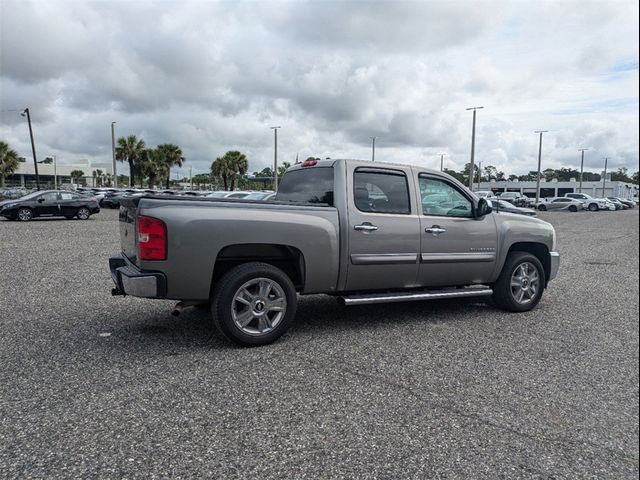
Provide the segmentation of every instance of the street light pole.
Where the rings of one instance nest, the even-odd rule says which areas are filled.
[[[192,166],[189,167],[190,177],[190,189],[192,192],[193,188],[193,181],[192,170]]]
[[[481,162],[478,162],[478,171],[479,169],[478,176],[478,191],[480,191],[480,187],[482,178],[482,174],[481,172],[482,168],[481,166]]]
[[[539,202],[540,192],[540,187],[541,165],[541,158],[542,138],[542,134],[549,131],[536,131],[533,133],[539,133],[539,144],[538,165],[537,172],[536,195],[536,203],[535,201],[536,209]]]
[[[29,130],[33,156],[35,173],[36,181],[36,186],[38,191],[40,190],[40,186],[38,170],[34,140],[31,123],[30,114],[29,108],[25,108],[21,115],[27,117],[28,124]]]
[[[442,152],[440,155],[440,171],[443,172],[443,159],[444,155]]]
[[[377,137],[374,136],[370,137],[372,140],[372,162],[375,161],[375,142],[376,138]]]
[[[604,171],[603,178],[602,197],[604,198],[606,197],[605,193],[606,183],[607,165],[608,161],[608,156],[607,158],[606,156],[605,161]]]
[[[58,187],[57,184],[57,156],[53,154],[54,175],[54,189],[58,190],[57,189]]]
[[[115,137],[114,126],[116,122],[114,121],[112,122],[111,123],[111,131],[112,153],[112,159],[113,181],[113,187],[117,189],[117,181],[116,164],[115,141]]]
[[[280,126],[276,126],[272,127],[269,127],[274,130],[274,191],[278,192],[277,191],[278,187],[278,173],[277,168],[278,170],[277,151],[277,131],[282,127]]]
[[[581,164],[579,182],[579,193],[582,193],[583,173],[584,159],[584,152],[589,149],[578,149],[581,153]]]
[[[475,146],[475,140],[476,118],[476,110],[485,108],[482,106],[475,107],[471,107],[466,109],[468,111],[473,110],[472,136],[471,153],[470,165],[469,180],[469,188],[472,192],[473,188],[474,178],[474,168]]]

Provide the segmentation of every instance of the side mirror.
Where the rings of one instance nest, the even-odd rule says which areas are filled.
[[[44,198],[40,198],[36,201],[38,201],[38,203],[42,203],[46,200]]]
[[[491,213],[493,209],[485,198],[481,198],[478,203],[477,207],[475,211],[475,218],[480,218],[486,215]]]

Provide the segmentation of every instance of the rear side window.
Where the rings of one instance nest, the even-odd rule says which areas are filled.
[[[378,171],[366,169],[359,169],[354,172],[354,200],[356,207],[359,211],[370,213],[405,214],[410,214],[410,207],[409,194],[406,176],[401,172]]]
[[[274,199],[276,201],[307,204],[326,204],[330,206],[334,206],[334,171],[332,167],[308,167],[295,170],[289,171],[283,176],[276,195]]]

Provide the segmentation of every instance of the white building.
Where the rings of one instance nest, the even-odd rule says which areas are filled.
[[[100,170],[104,176],[107,174],[111,175],[113,170],[111,163],[93,163],[89,160],[84,159],[72,164],[56,162],[48,163],[38,163],[38,174],[41,185],[48,185],[53,187],[55,178],[58,186],[72,183],[71,172],[78,169],[84,173],[80,181],[88,186],[96,186],[97,181],[93,175],[93,171]],[[11,186],[22,186],[31,187],[35,186],[35,168],[32,160],[27,160],[24,162],[20,162],[18,168],[14,174],[6,177],[6,185]]]
[[[617,181],[596,181],[582,182],[582,189],[578,181],[540,181],[540,198],[560,197],[568,193],[581,192],[589,195],[593,197],[617,197],[630,199],[638,195],[639,187],[635,184]],[[504,192],[518,192],[527,197],[536,198],[536,181],[493,181],[491,182],[481,182],[479,185],[474,183],[474,190],[487,191],[492,191],[496,194]]]

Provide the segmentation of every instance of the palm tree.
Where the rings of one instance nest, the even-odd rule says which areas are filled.
[[[77,170],[72,170],[70,173],[71,178],[76,181],[74,182],[78,184],[79,184],[79,180],[84,176],[84,172],[81,170],[79,170],[75,169]]]
[[[248,170],[248,163],[247,159],[245,155],[238,151],[229,151],[225,153],[223,158],[227,164],[229,169],[231,173],[230,178],[230,190],[234,190],[235,186],[236,180],[239,176],[246,174]]]
[[[116,148],[116,159],[123,162],[126,161],[129,163],[130,175],[130,186],[135,186],[135,174],[137,163],[142,159],[145,154],[145,143],[142,139],[138,139],[135,135],[128,135],[130,136],[118,138],[118,145]]]
[[[162,144],[157,146],[157,150],[161,156],[163,161],[166,166],[165,174],[166,182],[166,188],[168,189],[170,185],[170,171],[171,167],[175,166],[182,167],[182,165],[185,160],[183,156],[182,150],[177,145],[171,144]]]
[[[101,169],[97,169],[92,172],[92,174],[94,181],[94,186],[102,186],[102,178],[104,174]]]
[[[229,165],[228,161],[224,158],[219,157],[211,164],[211,173],[214,178],[218,179],[222,179],[225,191],[228,190],[228,182],[230,177],[233,173]]]
[[[4,141],[0,141],[0,172],[1,186],[4,187],[5,185],[5,176],[12,175],[17,169],[20,163],[18,155],[16,151],[10,148],[8,144]]]
[[[158,177],[165,178],[167,169],[161,152],[157,149],[146,149],[138,164],[139,171],[142,176],[147,178],[149,187],[155,187]]]

